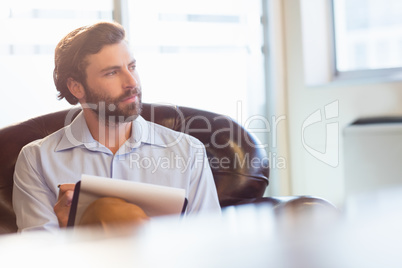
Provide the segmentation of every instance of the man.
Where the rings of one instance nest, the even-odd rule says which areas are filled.
[[[55,59],[54,80],[60,99],[65,98],[71,104],[81,103],[82,111],[71,124],[41,140],[29,144],[22,149],[16,164],[14,178],[13,205],[16,215],[19,230],[54,230],[66,226],[75,184],[85,174],[150,183],[185,189],[188,200],[186,215],[206,211],[220,211],[215,185],[203,145],[194,138],[146,121],[140,116],[142,90],[135,60],[130,52],[125,36],[124,30],[119,24],[103,22],[74,30],[61,40],[55,49]],[[160,159],[183,159],[183,165],[171,162],[169,166],[154,166],[146,168],[141,164],[144,159],[152,163],[160,163]]]

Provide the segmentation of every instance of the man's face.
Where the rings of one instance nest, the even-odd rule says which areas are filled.
[[[87,56],[87,60],[88,64],[86,70],[87,78],[84,86],[85,92],[85,106],[92,109],[98,116],[101,119],[108,123],[118,123],[131,121],[138,117],[141,112],[142,103],[141,98],[141,86],[138,73],[136,69],[136,63],[130,52],[127,43],[123,41],[117,44],[104,46],[99,53]]]

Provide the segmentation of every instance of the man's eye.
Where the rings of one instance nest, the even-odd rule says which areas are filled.
[[[114,71],[112,71],[107,73],[106,72],[106,76],[111,76],[116,74],[118,72]]]
[[[128,67],[132,70],[135,70],[136,69],[136,65],[132,65]]]

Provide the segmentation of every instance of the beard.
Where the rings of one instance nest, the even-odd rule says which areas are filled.
[[[98,118],[106,123],[106,125],[113,125],[133,121],[141,114],[142,108],[142,94],[140,88],[135,88],[128,91],[119,97],[113,98],[105,94],[101,94],[95,93],[95,91],[87,86],[84,87],[86,97],[86,101],[85,108],[90,108],[98,117]],[[127,104],[123,107],[121,107],[123,100],[130,97],[135,95],[139,96],[137,101]]]

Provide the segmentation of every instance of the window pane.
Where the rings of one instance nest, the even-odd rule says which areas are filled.
[[[402,1],[398,0],[333,0],[334,4],[335,37],[337,70],[342,72],[349,71],[375,69],[393,68],[402,66]]]
[[[0,81],[2,81],[0,105],[1,109],[0,127],[46,113],[66,108],[71,107],[66,101],[57,101],[57,93],[53,81],[54,55],[54,49],[62,37],[75,28],[102,20],[112,20],[113,0],[94,0],[90,1],[72,0],[67,1],[37,0],[0,1],[0,31],[2,35],[0,42]]]
[[[263,71],[263,56],[261,50],[262,43],[261,6],[260,0],[150,0],[146,1],[131,0],[128,5],[130,42],[133,47],[139,70],[143,88],[144,102],[162,102],[198,108],[232,116],[240,120],[239,114],[257,114],[264,110],[265,101]]]

